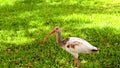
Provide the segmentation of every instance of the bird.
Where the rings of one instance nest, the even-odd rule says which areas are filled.
[[[59,45],[60,46],[65,50],[74,56],[74,68],[76,67],[80,68],[80,65],[78,57],[79,57],[79,53],[88,54],[90,54],[92,52],[97,52],[100,50],[98,48],[92,45],[85,40],[77,37],[70,37],[63,39],[62,40],[61,33],[61,28],[58,26],[54,27],[54,28],[44,39],[41,43],[44,44],[48,38],[50,36],[55,33],[56,33],[56,40]]]

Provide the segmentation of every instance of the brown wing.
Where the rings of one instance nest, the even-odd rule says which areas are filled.
[[[69,38],[65,38],[67,39],[63,39],[60,43],[60,45],[65,46],[63,45],[67,45],[66,44],[69,40]]]
[[[73,41],[75,42],[69,43],[66,45],[68,49],[69,48],[75,49],[75,46],[79,46],[83,43],[77,41]]]

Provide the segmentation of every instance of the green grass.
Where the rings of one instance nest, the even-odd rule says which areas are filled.
[[[59,47],[55,40],[55,35],[52,35],[45,44],[46,45],[41,45],[40,43],[47,34],[56,26],[60,26],[62,29],[62,37],[65,38],[70,36],[74,36],[82,38],[88,41],[93,45],[99,48],[100,48],[100,52],[97,54],[91,53],[93,54],[89,55],[79,54],[79,58],[81,62],[81,68],[119,68],[120,66],[120,13],[120,1],[118,0],[65,0],[34,0],[10,0],[12,1],[6,0],[0,0],[0,67],[5,68],[27,68],[25,67],[32,68],[73,68],[73,56]],[[85,61],[87,63],[82,63]]]

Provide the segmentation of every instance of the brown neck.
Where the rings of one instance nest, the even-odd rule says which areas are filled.
[[[62,41],[61,34],[61,30],[60,27],[56,35],[56,40],[59,45],[64,46],[69,40],[69,38],[63,39]]]
[[[62,42],[61,37],[61,29],[59,29],[56,35],[56,40],[58,44],[61,44],[61,40]]]

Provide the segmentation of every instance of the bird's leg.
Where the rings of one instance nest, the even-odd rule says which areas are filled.
[[[74,68],[77,66],[79,67],[77,68],[80,68],[79,59],[78,58],[74,58]]]

